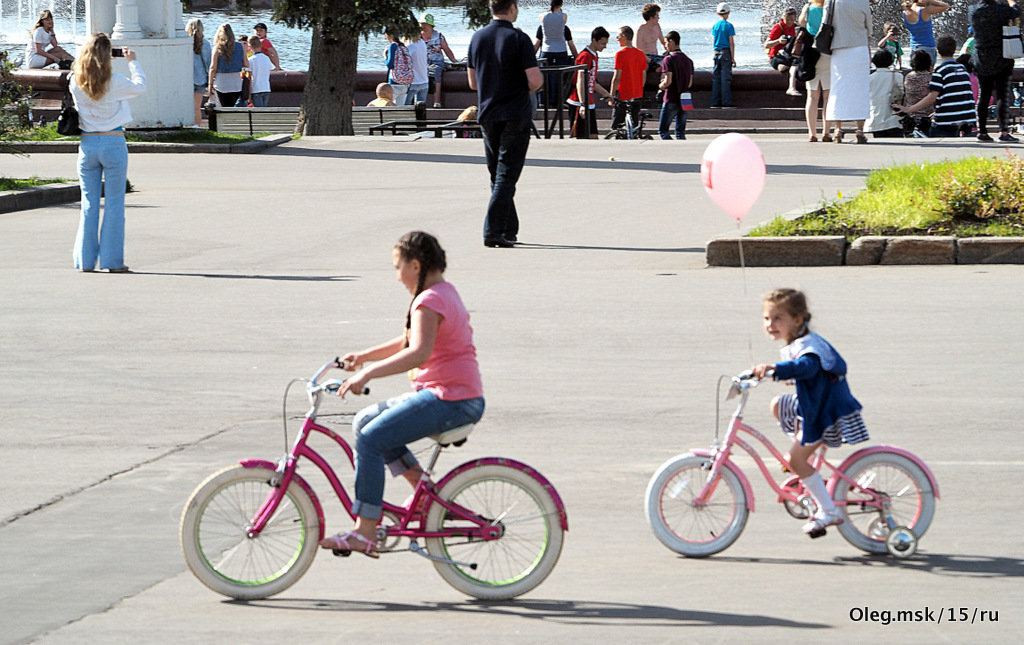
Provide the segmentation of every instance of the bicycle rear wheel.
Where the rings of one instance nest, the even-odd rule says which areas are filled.
[[[503,534],[497,539],[488,541],[464,537],[428,538],[426,542],[427,551],[433,556],[475,564],[477,568],[446,562],[434,562],[434,566],[445,581],[458,590],[479,599],[492,600],[513,598],[533,589],[546,579],[559,559],[564,537],[557,505],[546,489],[534,478],[517,469],[505,465],[490,464],[471,468],[453,477],[438,493],[441,499],[469,510],[503,528]],[[440,503],[432,503],[429,508],[425,524],[427,531],[441,531],[476,525],[453,516]]]
[[[724,550],[738,538],[745,526],[748,515],[747,503],[742,485],[736,475],[727,468],[722,468],[714,491],[705,504],[697,504],[695,500],[707,482],[709,458],[688,454],[671,458],[656,472],[650,481],[645,496],[645,513],[657,538],[669,549],[689,557],[706,557]]]
[[[180,542],[186,562],[193,573],[204,585],[221,594],[241,600],[261,599],[281,592],[296,582],[311,565],[318,549],[319,521],[315,506],[307,493],[295,481],[291,484],[270,521],[258,537],[250,538],[247,534],[248,525],[274,488],[268,484],[275,471],[266,467],[251,468],[232,466],[214,474],[197,487],[185,506],[180,523]]]
[[[846,479],[840,479],[835,487],[833,496],[844,515],[845,521],[837,527],[844,538],[856,547],[870,553],[887,553],[886,540],[890,530],[880,511],[879,496],[887,496],[890,502],[890,511],[896,526],[906,526],[920,539],[927,530],[933,517],[935,505],[934,493],[927,475],[912,461],[895,453],[873,453],[857,460],[848,466],[845,472],[846,477],[857,484],[852,487]]]

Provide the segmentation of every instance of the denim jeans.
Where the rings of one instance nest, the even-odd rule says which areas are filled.
[[[267,107],[269,102],[270,92],[259,92],[251,94],[251,101],[253,107]]]
[[[82,270],[95,270],[98,260],[100,269],[117,269],[124,266],[124,206],[128,156],[125,138],[120,135],[95,135],[81,137],[78,156],[78,169],[81,191],[81,216],[73,252],[74,268]],[[106,184],[104,213],[100,227],[100,201]]]
[[[929,138],[938,138],[959,137],[961,128],[961,125],[938,125],[933,122],[929,130],[928,135]]]
[[[937,58],[937,47],[915,47],[911,52],[911,57],[917,50],[925,51],[930,57],[932,66],[934,66],[936,62]]]
[[[519,221],[514,202],[516,184],[521,174],[530,141],[531,132],[529,119],[521,121],[491,121],[481,124],[483,135],[487,164],[490,176],[491,194],[483,229],[483,238],[488,239],[503,237],[510,239],[518,235]]]
[[[733,69],[731,51],[726,50],[715,51],[712,84],[712,88],[710,106],[731,106],[733,102],[731,87],[732,73]]]
[[[674,120],[675,126],[675,134],[677,139],[682,140],[686,138],[685,133],[687,117],[686,113],[682,108],[680,104],[667,102],[663,104],[660,116],[658,131],[661,139],[668,140],[672,139],[670,131],[671,126]]]
[[[418,391],[369,406],[358,413],[352,423],[356,439],[355,480],[355,498],[352,511],[354,515],[370,519],[381,519],[385,483],[384,468],[386,463],[394,477],[419,464],[405,444],[479,420],[484,412],[484,398],[478,398],[456,401],[441,400],[431,391],[423,389]]]
[[[406,99],[410,84],[402,85],[390,83],[394,96],[393,102],[398,106],[406,105]]]
[[[424,83],[420,84],[411,84],[406,95],[406,100],[404,105],[414,105],[418,102],[425,102],[427,99],[429,83]]]

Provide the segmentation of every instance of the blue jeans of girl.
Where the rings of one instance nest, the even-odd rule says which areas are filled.
[[[81,192],[81,216],[73,252],[74,268],[88,271],[95,270],[98,261],[100,269],[118,269],[124,267],[124,206],[128,156],[125,138],[120,135],[94,135],[81,137],[78,156],[78,170]],[[100,207],[101,195],[106,202],[100,227]]]
[[[356,444],[355,500],[352,511],[354,515],[375,520],[381,517],[385,483],[384,466],[388,466],[393,476],[398,476],[418,465],[416,458],[406,446],[408,443],[467,424],[479,422],[484,410],[484,398],[478,398],[455,401],[445,401],[429,390],[425,389],[398,397],[369,406],[358,413],[353,422]]]

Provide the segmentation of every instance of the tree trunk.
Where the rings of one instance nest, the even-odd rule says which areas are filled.
[[[358,48],[358,34],[347,33],[335,39],[325,38],[320,28],[314,27],[312,31],[312,40],[309,67],[297,128],[304,135],[353,135],[351,106],[354,94]]]

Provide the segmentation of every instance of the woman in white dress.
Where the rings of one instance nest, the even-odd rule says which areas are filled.
[[[60,65],[62,61],[73,61],[74,57],[58,44],[54,31],[54,19],[50,10],[43,10],[40,14],[39,18],[30,31],[31,37],[26,50],[25,64],[26,68],[42,68],[55,63]],[[70,68],[69,64],[65,63],[65,69]]]
[[[856,121],[856,143],[867,143],[863,130],[865,120],[870,116],[870,47],[871,17],[869,0],[830,0],[826,5],[824,23],[831,22],[834,28],[830,66],[830,78],[831,88],[826,109],[826,119],[835,123],[834,142],[841,143],[843,135],[842,121]],[[833,13],[829,21],[829,12]]]

